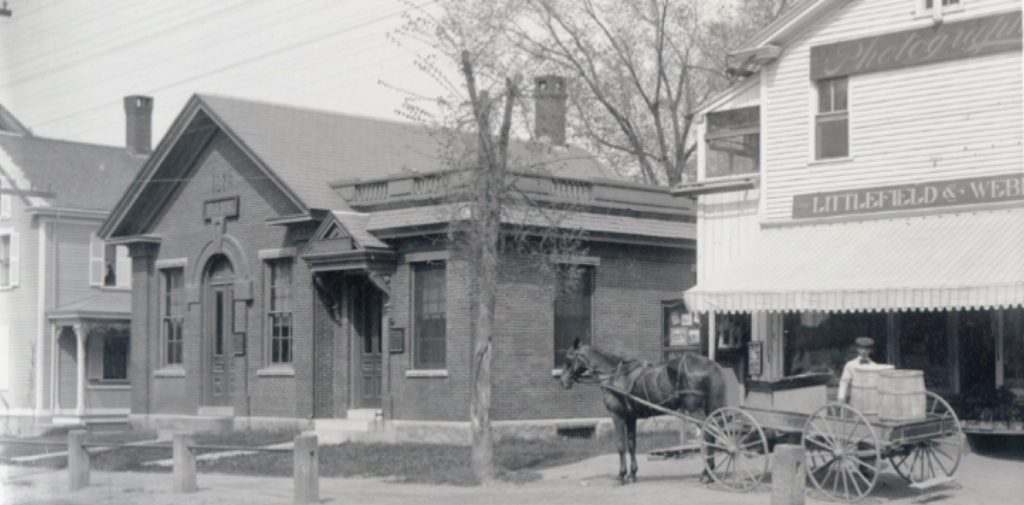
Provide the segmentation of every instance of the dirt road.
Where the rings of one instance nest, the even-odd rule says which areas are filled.
[[[544,480],[520,485],[505,484],[486,488],[401,484],[381,479],[321,479],[321,503],[343,503],[417,504],[426,503],[501,505],[527,503],[532,505],[548,503],[563,505],[575,503],[621,505],[630,503],[755,504],[768,504],[770,499],[768,486],[754,493],[738,494],[699,484],[700,459],[657,461],[641,461],[640,483],[621,487],[614,478],[618,456],[608,455],[544,471]],[[66,472],[19,467],[0,467],[0,504],[58,504],[62,505],[113,504],[181,505],[184,496],[170,493],[171,477],[168,473],[122,473],[92,472],[92,487],[72,493],[66,491]],[[1024,494],[1024,461],[990,458],[969,454],[964,457],[957,475],[958,487],[949,487],[925,496],[909,488],[891,473],[883,474],[873,495],[862,503],[910,504],[925,501],[931,504],[1018,504]],[[199,492],[187,497],[188,505],[238,504],[244,505],[292,503],[291,479],[236,476],[217,474],[199,474]],[[810,495],[807,503],[826,503]]]

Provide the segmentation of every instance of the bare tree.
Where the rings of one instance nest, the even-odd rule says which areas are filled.
[[[693,136],[694,110],[728,83],[726,53],[780,13],[787,5],[787,0],[746,0],[733,12],[711,2],[696,0],[527,0],[526,16],[515,30],[516,46],[540,61],[573,77],[572,101],[574,130],[613,166],[630,168],[643,183],[676,185],[691,168],[696,147]]]
[[[583,231],[562,225],[563,218],[572,208],[553,208],[540,203],[519,187],[521,178],[548,175],[557,170],[558,160],[552,161],[550,146],[535,142],[518,142],[513,139],[518,117],[526,113],[527,98],[522,91],[522,68],[527,60],[514,51],[507,38],[509,23],[516,19],[522,4],[519,0],[441,0],[430,11],[413,7],[397,39],[424,42],[433,52],[416,56],[419,68],[445,90],[443,97],[433,98],[409,94],[400,113],[431,128],[439,142],[442,168],[447,174],[444,190],[447,212],[449,244],[470,267],[474,340],[472,356],[473,393],[470,408],[472,440],[471,458],[474,475],[485,485],[495,479],[491,425],[492,367],[500,267],[509,256],[531,257],[536,268],[553,268],[551,258],[579,251]],[[452,68],[457,69],[457,77],[450,76]]]

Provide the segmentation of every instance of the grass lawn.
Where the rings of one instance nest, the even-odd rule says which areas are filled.
[[[320,447],[320,475],[326,477],[359,476],[388,478],[392,481],[460,485],[476,485],[470,466],[470,448],[449,445],[348,443]],[[608,439],[562,439],[546,441],[509,441],[496,444],[495,455],[500,479],[513,482],[522,482],[539,479],[537,470],[576,462],[596,455],[616,452],[615,441]],[[292,476],[292,454],[264,453],[225,458],[200,463],[199,471],[254,475]],[[678,433],[638,435],[638,453],[678,444]]]
[[[348,443],[320,447],[320,475],[326,477],[344,477],[357,476],[386,478],[392,481],[458,485],[464,486],[477,484],[470,467],[470,448],[450,445],[411,444]],[[580,461],[596,455],[617,452],[615,441],[609,438],[593,439],[563,439],[539,441],[506,441],[495,444],[495,455],[499,478],[512,482],[524,482],[539,479],[538,470]],[[293,454],[286,452],[243,455],[198,462],[198,471],[267,476],[291,476],[293,471]],[[169,467],[145,466],[145,462],[171,458],[170,441],[164,441],[155,447],[129,447],[93,454],[90,465],[95,470],[169,472]],[[254,447],[292,441],[296,432],[239,431],[222,434],[201,434],[193,436],[197,444],[209,444]],[[678,444],[678,433],[638,434],[638,453]],[[156,439],[156,434],[151,432],[91,433],[89,442],[127,442]],[[54,436],[55,446],[10,446],[4,459],[23,454],[66,451],[66,443]],[[66,457],[55,457],[27,463],[22,465],[56,468],[66,467]]]

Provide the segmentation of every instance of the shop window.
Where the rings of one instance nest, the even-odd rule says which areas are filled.
[[[582,344],[592,344],[592,298],[594,290],[594,267],[589,265],[559,265],[556,277],[554,300],[554,368],[561,368],[565,363],[567,352],[578,338]]]
[[[861,336],[871,337],[876,342],[872,359],[877,362],[884,363],[888,361],[886,351],[886,315],[882,313],[844,314],[816,312],[787,313],[783,318],[785,351],[784,360],[784,371],[786,376],[807,373],[829,373],[833,375],[829,385],[837,386],[845,363],[856,356],[855,339]]]
[[[750,314],[716,314],[715,321],[715,325],[716,341],[719,349],[726,350],[740,350],[751,338],[751,324],[752,318]]]
[[[718,177],[759,172],[760,139],[759,116],[759,106],[738,109],[711,113],[707,115],[708,127],[705,135],[706,147],[706,155],[705,172],[707,177]]]
[[[949,313],[945,311],[916,311],[897,314],[899,325],[899,368],[923,370],[926,388],[930,390],[949,391],[953,389],[952,378],[954,371],[951,366],[949,340],[950,327],[949,320]]]
[[[849,156],[849,125],[848,102],[848,77],[833,78],[817,82],[818,110],[815,120],[816,140],[816,159],[839,158]]]
[[[162,332],[163,362],[164,366],[181,365],[183,357],[183,336],[182,331],[184,316],[183,283],[183,268],[173,268],[163,270],[162,309]]]
[[[128,254],[128,248],[124,245],[107,244],[95,235],[90,238],[90,285],[121,288],[128,288],[131,284],[131,260]]]
[[[292,362],[292,336],[293,332],[292,323],[292,258],[281,258],[267,262],[268,279],[267,284],[267,322],[269,333],[269,352],[271,364],[284,364]]]
[[[414,369],[446,369],[446,318],[447,314],[446,293],[446,267],[444,262],[427,262],[413,264],[414,306]]]
[[[1003,340],[1004,346],[1002,354],[1004,361],[1004,385],[1019,390],[1019,393],[1024,393],[1024,309],[1018,308],[1003,311]]]

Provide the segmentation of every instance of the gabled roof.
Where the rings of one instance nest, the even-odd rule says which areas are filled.
[[[82,209],[108,211],[115,205],[119,196],[129,184],[145,158],[132,154],[125,148],[82,143],[24,135],[0,135],[0,171],[15,179],[19,186],[25,185],[52,195],[41,195],[30,198],[31,205],[36,205],[72,209]],[[18,187],[24,190],[31,189],[27,187]]]
[[[418,173],[432,172],[450,168],[443,163],[443,144],[426,128],[419,125],[221,96],[201,94],[192,97],[100,231],[107,238],[115,233],[125,216],[140,214],[132,209],[146,205],[149,198],[139,198],[147,189],[148,184],[164,163],[184,162],[185,158],[174,153],[176,144],[190,134],[190,124],[207,119],[234,142],[307,214],[317,210],[350,210],[345,200],[329,186],[329,181],[370,179],[411,172]],[[512,155],[542,161],[557,175],[574,178],[619,178],[615,173],[603,167],[592,155],[573,147],[539,150],[517,142]],[[203,128],[192,128],[192,133]]]
[[[26,127],[6,108],[2,105],[0,105],[0,132],[4,133],[20,135],[31,135],[31,131]]]

